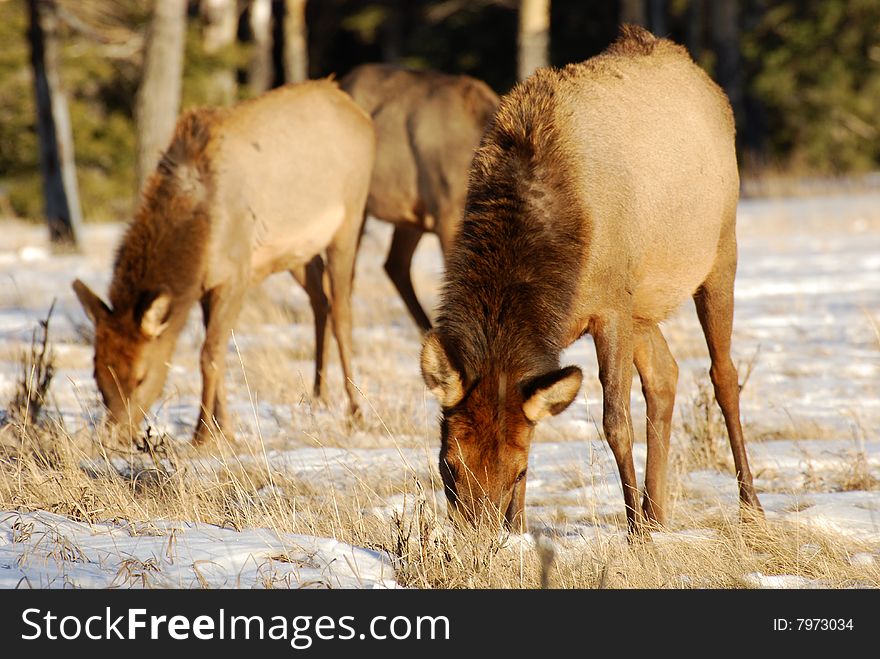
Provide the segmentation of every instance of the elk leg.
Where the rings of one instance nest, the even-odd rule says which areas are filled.
[[[232,438],[232,429],[229,421],[225,403],[225,364],[229,332],[240,309],[244,291],[244,287],[219,286],[205,293],[201,301],[204,318],[206,334],[200,360],[203,388],[200,412],[195,431],[193,444],[198,445],[203,444],[217,431],[224,433],[228,437]]]
[[[226,405],[226,395],[225,378],[221,377],[216,382],[214,399],[209,411],[209,417],[213,417],[221,427],[230,427],[228,413]],[[212,313],[212,296],[210,292],[204,295],[200,301],[203,317],[203,322],[207,335],[207,331]],[[197,426],[197,431],[202,425],[201,416]],[[206,382],[203,371],[203,384]]]
[[[724,417],[735,465],[741,503],[759,513],[763,512],[755,490],[746,452],[740,419],[739,400],[740,389],[737,372],[730,355],[734,301],[734,280],[736,268],[736,241],[732,233],[727,239],[722,236],[719,256],[712,271],[694,295],[695,306],[706,340],[711,360],[710,375],[714,387],[715,397]]]
[[[633,433],[630,412],[630,397],[632,382],[633,345],[631,316],[622,314],[600,320],[593,334],[596,348],[600,380],[603,390],[603,431],[616,460],[622,484],[630,538],[643,534],[643,522],[632,455]]]
[[[322,400],[326,400],[326,389],[323,371],[327,356],[327,319],[330,305],[323,286],[324,262],[320,255],[316,255],[311,261],[299,268],[290,271],[293,276],[306,291],[313,311],[315,328],[315,371],[313,395]]]
[[[392,241],[384,267],[386,272],[398,291],[412,317],[423,333],[431,329],[431,323],[417,297],[414,290],[411,278],[411,263],[414,252],[422,236],[422,232],[415,227],[403,226],[395,226]]]
[[[646,405],[647,464],[645,478],[645,491],[642,506],[644,517],[655,526],[665,524],[665,507],[667,492],[667,469],[673,410],[678,376],[678,367],[658,326],[654,325],[638,336],[634,348],[634,362],[640,377]]]
[[[349,403],[349,412],[352,417],[358,417],[357,392],[353,382],[353,375],[351,367],[352,351],[352,329],[351,296],[356,255],[360,232],[351,225],[357,221],[361,221],[363,217],[351,215],[345,222],[327,249],[327,269],[329,274],[331,297],[330,311],[334,334],[337,341]]]

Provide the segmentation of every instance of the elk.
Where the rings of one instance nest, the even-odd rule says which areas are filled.
[[[495,519],[518,531],[526,528],[524,507],[530,444],[536,423],[567,408],[579,392],[583,375],[577,366],[560,367],[560,351],[588,332],[594,339],[603,394],[603,430],[616,461],[622,485],[629,538],[639,538],[665,522],[666,471],[678,368],[658,325],[689,296],[693,298],[711,358],[710,374],[730,439],[743,513],[762,513],[752,480],[740,422],[738,376],[730,356],[737,248],[735,226],[739,187],[732,111],[725,95],[679,46],[637,27],[624,26],[617,40],[599,56],[561,69],[540,69],[505,96],[473,159],[463,221],[449,256],[435,328],[422,339],[421,370],[426,386],[439,400],[442,409],[440,471],[453,519],[474,523]],[[647,460],[644,497],[641,505],[632,456],[633,433],[629,407],[634,363],[647,405]]]
[[[430,329],[431,323],[414,291],[410,271],[413,255],[424,232],[437,233],[442,251],[447,252],[461,220],[467,191],[467,177],[473,155],[487,124],[498,104],[498,96],[484,83],[467,75],[449,75],[434,71],[415,71],[392,65],[364,64],[354,69],[339,83],[373,119],[377,137],[377,153],[366,208],[367,213],[394,225],[392,241],[384,268],[421,332]]]
[[[204,443],[216,431],[233,434],[225,403],[224,371],[228,338],[248,289],[274,272],[289,271],[308,293],[315,317],[316,337],[315,395],[322,395],[328,308],[339,350],[351,412],[357,412],[356,392],[351,381],[351,317],[350,296],[357,245],[375,151],[375,140],[371,119],[335,83],[325,80],[285,86],[227,109],[205,108],[188,111],[178,121],[172,141],[146,187],[142,201],[117,250],[107,305],[80,280],[73,281],[74,291],[95,328],[94,376],[111,420],[136,428],[163,388],[169,361],[192,304],[200,302],[206,333],[199,360],[203,387],[194,444]],[[328,305],[323,283],[325,249],[332,305]]]

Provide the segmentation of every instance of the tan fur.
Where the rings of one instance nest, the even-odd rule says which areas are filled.
[[[377,154],[366,211],[379,219],[395,224],[395,231],[385,268],[416,322],[423,331],[430,328],[430,323],[413,290],[410,273],[411,259],[423,232],[434,232],[439,236],[442,249],[447,250],[461,221],[467,189],[467,175],[473,154],[498,102],[498,96],[482,82],[466,75],[448,75],[433,71],[414,71],[390,65],[366,64],[356,68],[341,81],[341,86],[373,117],[377,135]]]
[[[736,250],[735,221],[739,187],[731,109],[723,93],[680,47],[636,27],[625,26],[618,40],[600,56],[560,69],[540,69],[504,97],[473,159],[464,220],[449,257],[436,328],[425,337],[425,383],[454,381],[449,371],[457,373],[464,397],[443,409],[441,467],[453,507],[490,508],[523,526],[524,474],[522,445],[532,437],[523,424],[563,411],[575,396],[581,380],[577,367],[559,368],[560,352],[586,332],[594,336],[603,391],[603,430],[619,466],[630,533],[641,534],[646,524],[664,523],[665,479],[677,369],[658,325],[689,296],[693,296],[712,359],[711,376],[727,425],[743,504],[760,512],[747,460],[739,416],[739,384],[730,356]],[[632,428],[629,405],[633,363],[639,372],[647,404],[648,454],[644,503],[640,506],[632,455]],[[466,472],[476,479],[478,495],[461,496]]]
[[[148,184],[141,204],[118,249],[107,307],[79,280],[73,284],[78,297],[96,325],[95,376],[112,418],[136,426],[161,391],[174,345],[193,303],[200,301],[207,330],[201,358],[203,396],[195,440],[202,441],[217,429],[230,433],[223,382],[227,338],[247,289],[275,271],[288,270],[306,288],[316,315],[316,392],[321,392],[324,338],[328,304],[321,283],[323,268],[321,253],[326,249],[330,281],[335,303],[330,311],[347,381],[350,377],[351,320],[349,298],[355,254],[376,146],[371,120],[334,82],[316,81],[279,88],[229,109],[200,109],[185,113],[178,122],[172,141]],[[346,382],[352,413],[356,408],[354,386]]]

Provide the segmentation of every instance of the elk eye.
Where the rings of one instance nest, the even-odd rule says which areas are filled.
[[[519,483],[520,482],[525,478],[527,471],[527,469],[523,469],[515,479],[515,483]]]

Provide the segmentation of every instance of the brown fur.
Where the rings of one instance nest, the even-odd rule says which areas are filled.
[[[564,410],[576,396],[583,375],[577,367],[559,368],[561,351],[586,332],[594,336],[604,397],[603,428],[620,470],[630,532],[641,533],[647,523],[663,524],[666,468],[677,368],[657,325],[688,296],[693,295],[710,350],[713,383],[727,423],[743,502],[760,511],[744,448],[738,410],[738,384],[729,353],[736,255],[735,220],[738,185],[730,107],[719,88],[690,60],[684,49],[636,27],[624,27],[620,37],[605,53],[578,65],[540,70],[505,96],[475,155],[471,168],[465,216],[448,261],[437,325],[425,338],[422,356],[423,379],[443,405],[440,464],[452,510],[473,522],[492,510],[516,528],[523,528],[527,449],[536,421]],[[629,401],[633,363],[640,373],[648,409],[648,464],[644,505],[637,504]]]
[[[110,305],[117,310],[132,310],[143,291],[156,291],[168,288],[186,309],[202,294],[199,288],[204,262],[204,250],[208,242],[210,223],[207,189],[212,185],[209,156],[206,152],[211,136],[212,127],[223,113],[218,109],[202,108],[186,112],[178,121],[174,135],[156,170],[149,179],[134,220],[127,229],[117,250],[109,296]],[[156,221],[158,218],[173,218],[173,221]]]
[[[377,133],[377,155],[367,205],[367,213],[396,225],[385,268],[417,324],[424,332],[432,325],[415,295],[410,274],[411,259],[423,233],[429,231],[436,233],[445,253],[461,221],[467,188],[467,174],[474,151],[499,99],[484,82],[464,75],[449,75],[433,71],[415,71],[391,65],[369,64],[357,67],[342,80],[341,85],[373,118]]]
[[[558,166],[561,157],[558,132],[548,108],[553,102],[558,71],[543,69],[505,96],[475,155],[470,174],[465,221],[447,263],[447,276],[438,313],[438,332],[465,379],[473,378],[486,363],[504,364],[514,379],[543,372],[558,363],[558,355],[566,344],[565,327],[576,290],[576,282],[570,275],[578,270],[587,238],[581,219],[585,211]],[[472,267],[478,261],[483,267]]]
[[[231,434],[223,380],[227,339],[247,288],[274,272],[287,269],[306,289],[316,316],[316,393],[321,396],[328,303],[324,292],[322,252],[326,249],[329,278],[335,302],[330,312],[339,348],[352,414],[357,410],[350,368],[351,318],[349,300],[357,240],[360,233],[375,147],[371,120],[331,81],[315,81],[280,88],[229,109],[199,109],[182,114],[170,144],[146,188],[141,204],[118,248],[107,306],[78,279],[72,287],[96,326],[95,377],[112,419],[135,428],[161,391],[175,342],[195,301],[201,303],[206,331],[200,362],[203,382],[202,402],[195,440],[201,443],[217,430]]]

